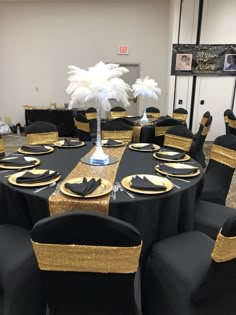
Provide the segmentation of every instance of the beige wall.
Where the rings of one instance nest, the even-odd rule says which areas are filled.
[[[80,0],[71,2],[67,1],[48,1],[6,2],[0,1],[0,67],[1,71],[0,82],[0,117],[10,116],[13,123],[19,122],[24,123],[24,113],[22,105],[27,104],[38,106],[47,106],[52,102],[56,102],[61,106],[69,99],[65,92],[67,84],[67,65],[74,64],[83,68],[92,65],[101,60],[105,62],[130,63],[140,63],[141,77],[148,75],[159,83],[162,93],[158,101],[158,105],[163,113],[167,112],[166,104],[167,94],[168,61],[169,37],[169,0],[112,0]],[[128,44],[131,52],[128,56],[117,55],[117,47],[121,44]]]

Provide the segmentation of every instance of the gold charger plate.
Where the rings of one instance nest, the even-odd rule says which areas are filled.
[[[151,152],[156,151],[160,149],[160,146],[159,146],[155,144],[153,144],[153,149],[142,149],[142,147],[146,147],[144,146],[148,145],[152,143],[137,143],[133,144],[130,144],[129,147],[132,151],[133,150],[141,152]]]
[[[10,169],[14,170],[15,169],[20,169],[18,168],[23,169],[30,168],[34,166],[37,166],[40,162],[40,160],[36,158],[32,157],[25,157],[25,160],[28,161],[32,161],[32,163],[33,164],[27,165],[17,165],[19,166],[15,165],[10,165],[12,166],[1,164],[1,161],[0,164],[0,168],[6,169]],[[4,160],[16,159],[18,158],[12,157],[7,157],[9,158],[4,158]],[[34,164],[33,162],[34,160],[35,162]]]
[[[122,186],[128,190],[132,191],[133,192],[144,194],[160,194],[165,193],[169,191],[173,188],[173,184],[172,183],[169,179],[159,176],[155,175],[141,174],[134,174],[136,175],[131,175],[124,178],[121,181]],[[142,177],[144,176],[154,184],[158,185],[162,185],[166,186],[166,190],[163,191],[143,190],[133,188],[130,186],[131,180],[133,176],[138,176]]]
[[[194,177],[199,175],[200,173],[200,169],[197,169],[197,171],[191,174],[174,174],[166,172],[165,172],[159,168],[159,165],[156,165],[155,168],[158,172],[162,174],[167,175],[174,177]],[[186,164],[176,162],[178,163],[163,163],[166,165],[177,169],[179,168],[184,169],[182,168],[187,168],[192,169],[190,168],[196,169],[196,167]]]
[[[177,160],[171,159],[171,156],[180,153],[176,151],[163,151],[164,156],[165,155],[169,155],[170,156],[169,160],[168,158],[163,158],[156,155],[156,153],[153,154],[153,157],[159,160],[161,160],[171,162],[181,162],[188,161],[190,158],[190,156],[186,154],[185,155],[183,158]],[[158,152],[158,154],[161,154],[161,152]]]
[[[111,192],[112,190],[113,185],[112,184],[109,180],[101,178],[101,185],[98,186],[92,193],[85,196],[82,196],[78,194],[74,193],[65,187],[65,184],[68,183],[73,184],[77,183],[81,183],[83,181],[83,177],[77,177],[79,178],[74,178],[62,183],[60,186],[60,191],[64,194],[72,197],[83,198],[93,198],[102,196],[107,194]],[[100,178],[92,177],[86,177],[87,180],[89,180],[93,178],[95,178],[95,180],[98,180]]]
[[[109,148],[110,147],[119,147],[124,145],[124,142],[120,140],[118,140],[112,139],[115,141],[120,142],[114,145],[106,145],[106,142],[109,140],[102,140],[101,143],[102,141],[102,146]]]
[[[31,155],[47,154],[53,152],[54,150],[54,148],[50,146],[43,146],[47,149],[49,150],[45,152],[33,152],[22,150],[20,147],[18,150],[19,153]]]
[[[54,143],[53,142],[54,146],[64,148],[75,148],[80,147],[85,145],[85,142],[79,141],[81,142],[77,145],[71,146],[68,145],[64,145],[64,140],[59,140],[61,141],[58,141]],[[74,142],[78,142],[78,140],[69,140],[73,143]]]
[[[12,184],[16,186],[25,187],[34,187],[45,186],[53,183],[58,181],[61,177],[61,175],[60,175],[57,177],[47,181],[42,182],[28,183],[18,183],[17,184],[16,179],[24,174],[27,170],[19,172],[18,172],[9,176],[8,181]],[[48,170],[44,169],[38,169],[36,170],[30,170],[29,172],[33,173],[34,174],[41,174],[46,171]],[[50,169],[50,174],[55,171],[51,170]]]

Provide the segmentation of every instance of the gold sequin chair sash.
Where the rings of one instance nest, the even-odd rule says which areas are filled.
[[[205,126],[206,123],[208,119],[208,117],[205,117],[203,116],[200,123],[201,125]]]
[[[178,113],[174,113],[173,112],[172,117],[176,119],[183,120],[185,121],[187,118],[187,114]]]
[[[218,162],[226,165],[232,168],[236,168],[236,151],[214,144],[212,146],[210,157],[210,159],[214,160]]]
[[[112,119],[116,118],[125,117],[127,116],[127,111],[110,111],[109,115],[110,113],[110,118]]]
[[[71,244],[67,245],[55,244],[45,244],[32,241],[32,244],[35,252],[39,267],[42,270],[61,271],[84,272],[113,273],[133,273],[137,271],[139,258],[142,245],[131,247],[122,247],[100,246],[77,245]]]
[[[160,117],[160,113],[156,112],[146,112],[147,115],[152,117],[153,118],[159,119],[158,118]]]
[[[5,151],[3,141],[4,140],[0,138],[0,157],[3,156],[4,156]]]
[[[103,130],[102,133],[102,139],[105,140],[111,139],[116,140],[120,140],[126,142],[132,142],[133,132],[133,130]]]
[[[230,119],[228,117],[228,126],[232,128],[235,128],[236,130],[236,120]]]
[[[58,132],[56,131],[52,131],[54,132],[47,132],[26,134],[26,137],[28,144],[33,145],[42,144],[46,144],[53,143],[57,141],[58,141]]]
[[[190,138],[178,136],[171,134],[167,134],[166,132],[164,140],[164,146],[166,146],[176,148],[184,151],[188,153],[191,147],[192,143],[193,140]]]
[[[85,115],[88,120],[95,119],[97,118],[97,113],[95,112],[87,112],[89,113],[85,113]]]
[[[82,122],[78,121],[75,119],[74,118],[74,123],[77,129],[81,130],[85,132],[90,132],[90,127],[89,122]]]
[[[236,236],[232,237],[225,237],[225,236],[221,234],[221,229],[217,237],[214,248],[212,254],[212,259],[217,262],[225,262],[236,258]]]
[[[162,136],[166,134],[166,131],[172,126],[156,126],[155,129],[155,137],[160,136]]]

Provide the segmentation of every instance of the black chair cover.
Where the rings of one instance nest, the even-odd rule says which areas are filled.
[[[84,114],[80,113],[77,113],[75,118],[76,132],[77,137],[82,141],[91,141],[90,127],[88,119],[86,118]],[[86,128],[83,131],[79,125],[79,123],[80,123],[84,124]],[[77,121],[78,123],[78,124],[76,123]]]
[[[51,314],[56,315],[72,315],[76,314],[87,315],[120,315],[125,314],[134,315],[139,314],[136,305],[134,297],[134,281],[135,273],[103,273],[95,272],[49,271],[41,270],[45,286],[45,291]],[[63,244],[68,245],[72,244],[97,246],[128,247],[139,246],[141,242],[140,234],[134,227],[124,222],[114,218],[91,212],[84,212],[80,211],[47,218],[40,221],[35,225],[31,233],[32,240],[41,244]],[[104,263],[106,267],[106,261]]]
[[[168,315],[219,315],[224,314],[231,315],[235,314],[236,275],[235,270],[236,266],[236,252],[230,251],[227,238],[231,236],[236,236],[236,216],[228,218],[221,231],[223,238],[226,237],[225,246],[221,247],[222,242],[219,238],[216,242],[203,233],[198,231],[186,232],[160,241],[152,247],[146,267],[143,282],[143,313],[149,315],[163,314]],[[224,254],[225,248],[228,248],[230,253],[224,262],[217,262]],[[213,258],[211,260],[211,253]]]
[[[172,118],[168,116],[161,116],[157,121],[155,124],[155,127],[162,129],[162,126],[163,128],[168,130],[169,128],[170,127],[179,125],[183,125],[182,124],[179,120]],[[163,146],[164,140],[164,135],[166,131],[159,134],[155,132],[156,135],[155,135],[152,141],[152,143],[156,144],[160,146]]]
[[[196,140],[200,137],[203,129],[205,125],[205,124],[207,121],[211,116],[210,112],[208,111],[206,111],[203,115],[199,124],[199,126],[198,131],[194,134],[193,139]]]
[[[212,154],[212,149],[211,152],[210,159],[206,171],[204,179],[204,185],[203,190],[200,196],[201,200],[209,201],[215,203],[225,205],[226,198],[229,190],[235,168],[235,161],[232,157],[231,166],[227,165],[227,162],[225,162],[225,155],[221,156],[220,160],[219,158],[213,159]],[[227,135],[220,136],[215,139],[213,146],[216,145],[216,150],[220,153],[222,149],[229,149],[234,155],[236,150],[236,137],[230,134],[225,134]]]
[[[236,135],[236,118],[233,112],[231,110],[228,114],[228,123],[229,133],[233,135]]]
[[[85,116],[86,116],[89,122],[90,128],[90,132],[94,134],[92,135],[95,136],[97,132],[97,118],[95,118],[97,112],[96,108],[92,107],[89,107],[85,112]],[[95,114],[94,118],[89,118],[89,114]]]
[[[174,148],[179,151],[183,151],[187,152],[190,150],[192,142],[193,136],[193,135],[192,131],[187,128],[186,126],[182,125],[179,125],[171,127],[166,131],[166,133],[164,137],[164,147],[167,148],[173,149]],[[179,141],[178,139],[179,136]]]
[[[29,134],[41,133],[48,132],[55,132],[57,131],[57,127],[53,124],[45,121],[37,121],[26,127],[26,132],[25,130],[26,135]]]
[[[228,117],[231,112],[232,114],[232,110],[230,109],[228,109],[224,111],[224,120],[225,124],[226,134],[229,134],[230,132],[229,126],[228,123]]]

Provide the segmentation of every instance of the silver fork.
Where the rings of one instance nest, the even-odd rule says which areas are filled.
[[[48,188],[50,188],[55,187],[57,183],[55,182],[52,183],[48,185],[34,190],[34,193],[37,193]]]
[[[116,200],[116,194],[118,190],[118,188],[116,184],[114,184],[113,187],[112,196],[113,200]]]
[[[159,176],[168,178],[170,180],[174,187],[178,188],[176,189],[180,189],[182,188],[174,183],[173,182],[171,177],[170,179],[168,175],[166,175],[162,174],[157,171],[155,172],[157,172]]]
[[[116,182],[116,183],[118,190],[121,190],[119,191],[124,192],[132,198],[135,198],[135,195],[130,192],[122,187],[122,185],[118,182]]]

